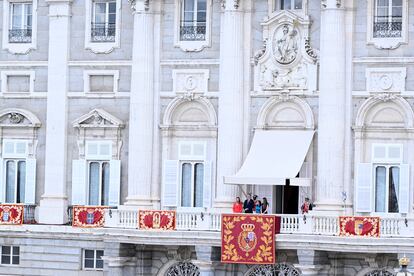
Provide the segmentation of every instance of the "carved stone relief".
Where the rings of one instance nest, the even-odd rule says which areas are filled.
[[[371,93],[380,93],[386,92],[405,93],[406,68],[367,68],[366,71],[367,87],[367,91]]]
[[[263,46],[254,54],[255,72],[255,77],[254,94],[261,95],[259,94],[271,95],[282,92],[297,91],[304,93],[313,93],[317,88],[317,51],[311,47],[309,35],[309,28],[310,22],[308,16],[301,17],[288,11],[281,11],[267,21],[263,23]]]
[[[209,69],[193,69],[195,70],[187,69],[173,70],[173,92],[176,94],[192,94],[196,93],[201,94],[206,93],[208,90]]]

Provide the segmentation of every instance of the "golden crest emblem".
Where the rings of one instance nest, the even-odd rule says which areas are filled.
[[[361,220],[355,220],[355,226],[354,230],[357,235],[361,235],[362,234],[364,222]]]
[[[257,237],[254,231],[256,225],[252,224],[242,224],[241,226],[242,232],[239,234],[238,239],[238,244],[241,250],[245,251],[246,253],[249,252],[254,249],[257,243]]]

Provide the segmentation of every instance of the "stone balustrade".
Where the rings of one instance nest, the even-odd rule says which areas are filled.
[[[337,236],[339,232],[339,216],[313,214],[311,213],[306,215],[286,214],[277,215],[281,217],[280,234],[307,234],[314,235]],[[201,211],[195,208],[188,210],[183,209],[177,210],[176,221],[176,228],[180,231],[203,231],[220,232],[221,228],[221,213],[215,210],[207,211]],[[381,237],[414,237],[414,217],[381,217],[380,228],[380,233]],[[110,209],[106,210],[105,221],[105,227],[110,228],[121,228],[138,229],[138,210],[130,209]]]

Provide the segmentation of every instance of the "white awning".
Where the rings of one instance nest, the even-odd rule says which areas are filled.
[[[241,168],[234,176],[224,177],[224,184],[243,184],[266,185],[285,185],[285,179],[291,179],[291,185],[306,186],[310,185],[310,179],[295,178],[300,170],[313,138],[314,130],[256,130],[250,150]]]

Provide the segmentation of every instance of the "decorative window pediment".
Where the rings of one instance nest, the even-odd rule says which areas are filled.
[[[33,114],[25,110],[19,109],[6,109],[0,112],[0,127],[24,127],[39,128],[41,125],[41,123],[37,117]]]
[[[112,115],[102,109],[95,109],[82,116],[73,122],[73,127],[78,128],[120,128],[124,127],[124,123],[119,119]]]
[[[255,65],[255,82],[254,89],[256,94],[273,94],[282,92],[297,91],[311,93],[317,89],[317,53],[310,45],[309,29],[310,25],[310,19],[306,16],[302,17],[295,13],[289,10],[285,10],[278,13],[263,23],[263,38],[264,44],[262,49],[258,51],[254,57]]]

